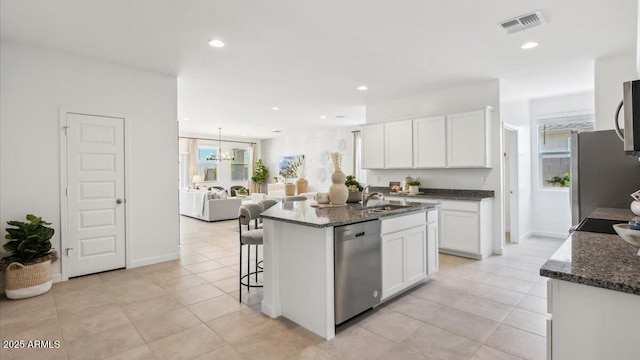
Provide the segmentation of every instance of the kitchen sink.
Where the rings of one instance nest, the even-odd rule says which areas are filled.
[[[388,204],[387,204],[382,204],[384,205],[377,205],[373,206],[363,207],[363,210],[376,213],[382,213],[391,211],[401,209],[412,207],[411,205]]]

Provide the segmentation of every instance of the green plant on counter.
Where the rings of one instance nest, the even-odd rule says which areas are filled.
[[[408,185],[411,186],[420,186],[421,184],[420,180],[416,179],[408,181]]]
[[[570,175],[569,173],[565,173],[562,177],[556,176],[555,176],[550,180],[546,180],[546,182],[552,185],[558,185],[564,187],[569,187],[570,185]]]
[[[267,181],[268,179],[269,173],[268,169],[264,164],[261,158],[256,163],[253,175],[250,179],[256,183],[256,184],[260,184]]]
[[[357,181],[353,175],[349,175],[346,177],[345,184],[350,192],[355,192],[360,191],[360,193],[363,189],[363,186]]]
[[[240,189],[236,189],[235,191],[237,195],[241,195],[244,196],[249,194],[249,193],[248,189],[244,188],[238,188]]]

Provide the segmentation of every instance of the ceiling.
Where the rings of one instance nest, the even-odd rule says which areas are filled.
[[[382,1],[360,0],[339,1],[281,0],[198,0],[2,0],[0,11],[0,36],[11,40],[97,58],[124,65],[178,76],[178,107],[181,133],[217,137],[218,127],[222,127],[223,136],[265,138],[319,129],[364,123],[367,103],[487,79],[507,79],[530,89],[529,97],[593,89],[593,59],[625,52],[635,52],[637,39],[637,0],[552,0],[530,1],[496,0],[414,0]],[[497,22],[539,9],[547,21],[545,25],[508,36],[497,27]],[[225,48],[211,48],[206,42],[215,38],[226,42]],[[522,50],[519,46],[528,41],[538,41],[540,46],[531,50]],[[356,90],[359,85],[368,85],[369,91]],[[278,134],[272,132],[273,127],[284,131]]]

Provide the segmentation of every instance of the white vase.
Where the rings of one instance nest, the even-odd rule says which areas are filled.
[[[329,189],[329,197],[332,205],[345,205],[349,195],[348,189],[344,183],[346,179],[346,175],[342,171],[338,170],[331,175],[332,183]]]
[[[633,201],[631,204],[630,208],[633,213],[638,216],[640,216],[640,201]]]
[[[414,185],[410,185],[409,188],[409,193],[410,193],[414,194],[419,192],[419,186]]]

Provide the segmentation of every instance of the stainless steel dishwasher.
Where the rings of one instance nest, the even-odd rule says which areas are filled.
[[[335,306],[335,324],[339,324],[360,313],[380,303],[382,285],[380,220],[374,220],[334,228]]]

